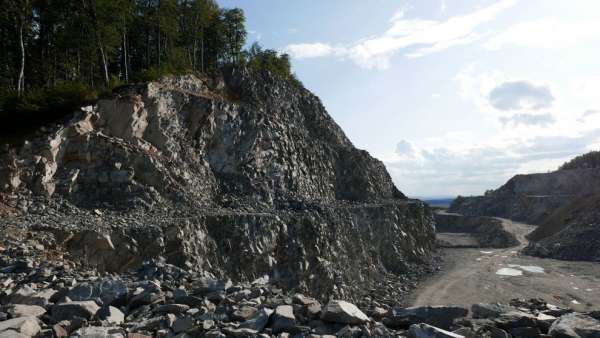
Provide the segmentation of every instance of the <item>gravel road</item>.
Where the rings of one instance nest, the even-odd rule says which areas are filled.
[[[536,226],[513,222],[502,218],[504,228],[514,233],[520,242],[519,246],[507,249],[467,249],[451,248],[443,249],[444,261],[441,271],[423,282],[412,294],[410,298],[414,306],[454,304],[459,305],[467,305],[480,302],[501,302],[506,303],[513,298],[542,298],[555,305],[569,306],[579,311],[594,309],[600,304],[600,264],[588,262],[573,262],[539,258],[522,255],[518,252],[529,243],[524,236],[533,230]]]

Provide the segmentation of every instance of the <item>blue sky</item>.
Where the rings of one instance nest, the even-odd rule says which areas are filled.
[[[365,149],[385,163],[397,186],[410,196],[428,197],[480,194],[488,189],[497,187],[516,173],[544,172],[553,169],[569,158],[600,146],[600,1],[594,0],[415,0],[411,1],[371,0],[219,0],[221,6],[243,8],[246,14],[250,42],[259,41],[263,46],[287,52],[293,56],[293,68],[305,86],[321,98],[330,113],[357,147]]]

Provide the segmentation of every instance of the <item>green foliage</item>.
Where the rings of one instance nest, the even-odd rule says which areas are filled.
[[[299,83],[295,75],[291,71],[291,64],[289,55],[284,53],[283,54],[271,49],[263,49],[256,41],[245,54],[249,68],[254,71],[260,72],[267,71],[278,76],[292,81],[295,83]]]
[[[213,73],[225,66],[246,66],[255,71],[267,71],[286,79],[297,81],[292,73],[289,56],[269,49],[263,50],[257,43],[247,51],[242,50],[247,38],[244,12],[240,9],[223,9],[213,0],[9,0],[10,6],[0,7],[0,79],[0,108],[4,112],[41,112],[57,110],[68,110],[130,81],[151,81],[168,74],[199,73]],[[19,98],[17,91],[20,83],[25,89]],[[20,76],[20,69],[24,65],[24,76]],[[21,39],[25,50],[21,49]]]
[[[2,111],[7,112],[25,113],[26,112],[43,112],[61,110],[65,110],[69,112],[78,107],[83,103],[94,101],[97,97],[97,92],[84,84],[79,82],[62,82],[52,87],[41,89],[33,89],[29,90],[20,96],[14,91],[9,91],[0,95],[0,107]]]

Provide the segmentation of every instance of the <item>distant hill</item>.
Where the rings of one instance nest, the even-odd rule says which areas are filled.
[[[450,207],[451,203],[453,202],[455,198],[453,197],[451,198],[443,198],[427,199],[423,199],[424,202],[428,204],[432,207],[437,207],[446,208]]]

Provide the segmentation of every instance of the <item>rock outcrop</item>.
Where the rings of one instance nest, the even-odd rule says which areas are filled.
[[[242,69],[225,72],[221,79],[201,79],[193,76],[167,77],[158,82],[123,87],[116,90],[112,97],[99,100],[95,106],[83,108],[68,122],[43,128],[36,136],[17,147],[5,147],[0,157],[0,230],[36,238],[44,256],[61,253],[78,264],[101,271],[118,272],[141,266],[144,261],[158,260],[213,277],[250,281],[266,275],[283,286],[307,292],[319,298],[333,296],[353,299],[391,278],[401,285],[426,270],[434,237],[434,218],[429,208],[420,201],[407,199],[394,185],[383,164],[364,151],[356,149],[325,110],[319,99],[303,88],[268,74],[252,74]]]
[[[435,212],[436,228],[438,235],[438,243],[440,239],[439,233],[450,233],[463,234],[473,236],[476,241],[476,247],[485,248],[509,248],[519,245],[519,242],[514,234],[505,230],[501,220],[492,217],[480,216],[465,216],[457,214],[442,212]],[[456,246],[452,243],[447,243],[451,246]],[[440,246],[446,246],[443,242]]]

